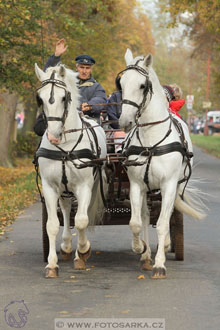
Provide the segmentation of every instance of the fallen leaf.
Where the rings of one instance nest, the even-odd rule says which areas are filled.
[[[5,231],[8,232],[13,231],[13,228],[6,228]]]
[[[119,313],[123,314],[127,314],[132,310],[127,309],[129,310],[124,310]]]
[[[16,255],[16,253],[17,252],[13,251],[7,255],[10,256]]]
[[[145,279],[145,276],[144,275],[140,275],[136,278],[141,279]]]

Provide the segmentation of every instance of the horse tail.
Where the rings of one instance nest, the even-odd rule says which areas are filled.
[[[101,183],[103,187],[103,190],[104,198],[106,198],[108,189],[107,178],[104,170],[102,168],[101,171],[102,178],[100,178],[100,176],[98,172],[96,174],[94,183],[92,191],[92,196],[88,210],[89,224],[89,226],[94,226],[98,224],[102,224],[103,222],[104,215],[105,211],[105,207],[101,190]],[[102,184],[101,182],[102,179]]]
[[[177,191],[177,196],[175,201],[174,206],[177,210],[187,215],[200,220],[206,217],[206,214],[204,209],[207,208],[204,203],[202,199],[203,195],[204,195],[201,190],[188,184],[186,189],[184,193],[184,201],[181,197],[181,194],[183,190],[183,185],[181,185]]]

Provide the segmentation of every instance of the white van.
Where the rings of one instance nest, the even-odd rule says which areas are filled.
[[[211,111],[210,110],[207,114],[208,126],[208,134],[211,135],[214,133],[219,132],[220,132],[220,110],[215,110]]]

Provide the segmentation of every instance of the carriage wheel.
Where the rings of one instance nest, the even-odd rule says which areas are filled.
[[[49,238],[48,238],[46,226],[48,217],[45,202],[42,202],[42,234],[43,252],[43,257],[45,262],[47,262],[47,260],[49,253]]]
[[[184,259],[184,232],[183,219],[183,215],[182,213],[175,209],[174,210],[172,218],[173,217],[175,221],[174,224],[175,222],[175,237],[172,243],[172,238],[171,241],[171,250],[174,243],[174,249],[176,260],[183,261]],[[172,229],[172,224],[171,227]]]

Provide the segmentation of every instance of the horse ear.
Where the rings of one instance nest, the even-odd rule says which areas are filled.
[[[153,58],[152,54],[150,54],[146,56],[144,60],[144,63],[146,67],[151,66],[152,66],[153,62]]]
[[[66,74],[66,70],[64,66],[62,65],[60,65],[59,73],[62,78],[64,78]]]
[[[126,53],[125,54],[125,60],[127,67],[133,60],[133,55],[130,49],[127,49]]]
[[[35,72],[37,77],[41,82],[44,78],[44,74],[45,74],[38,66],[36,62],[35,65]]]

